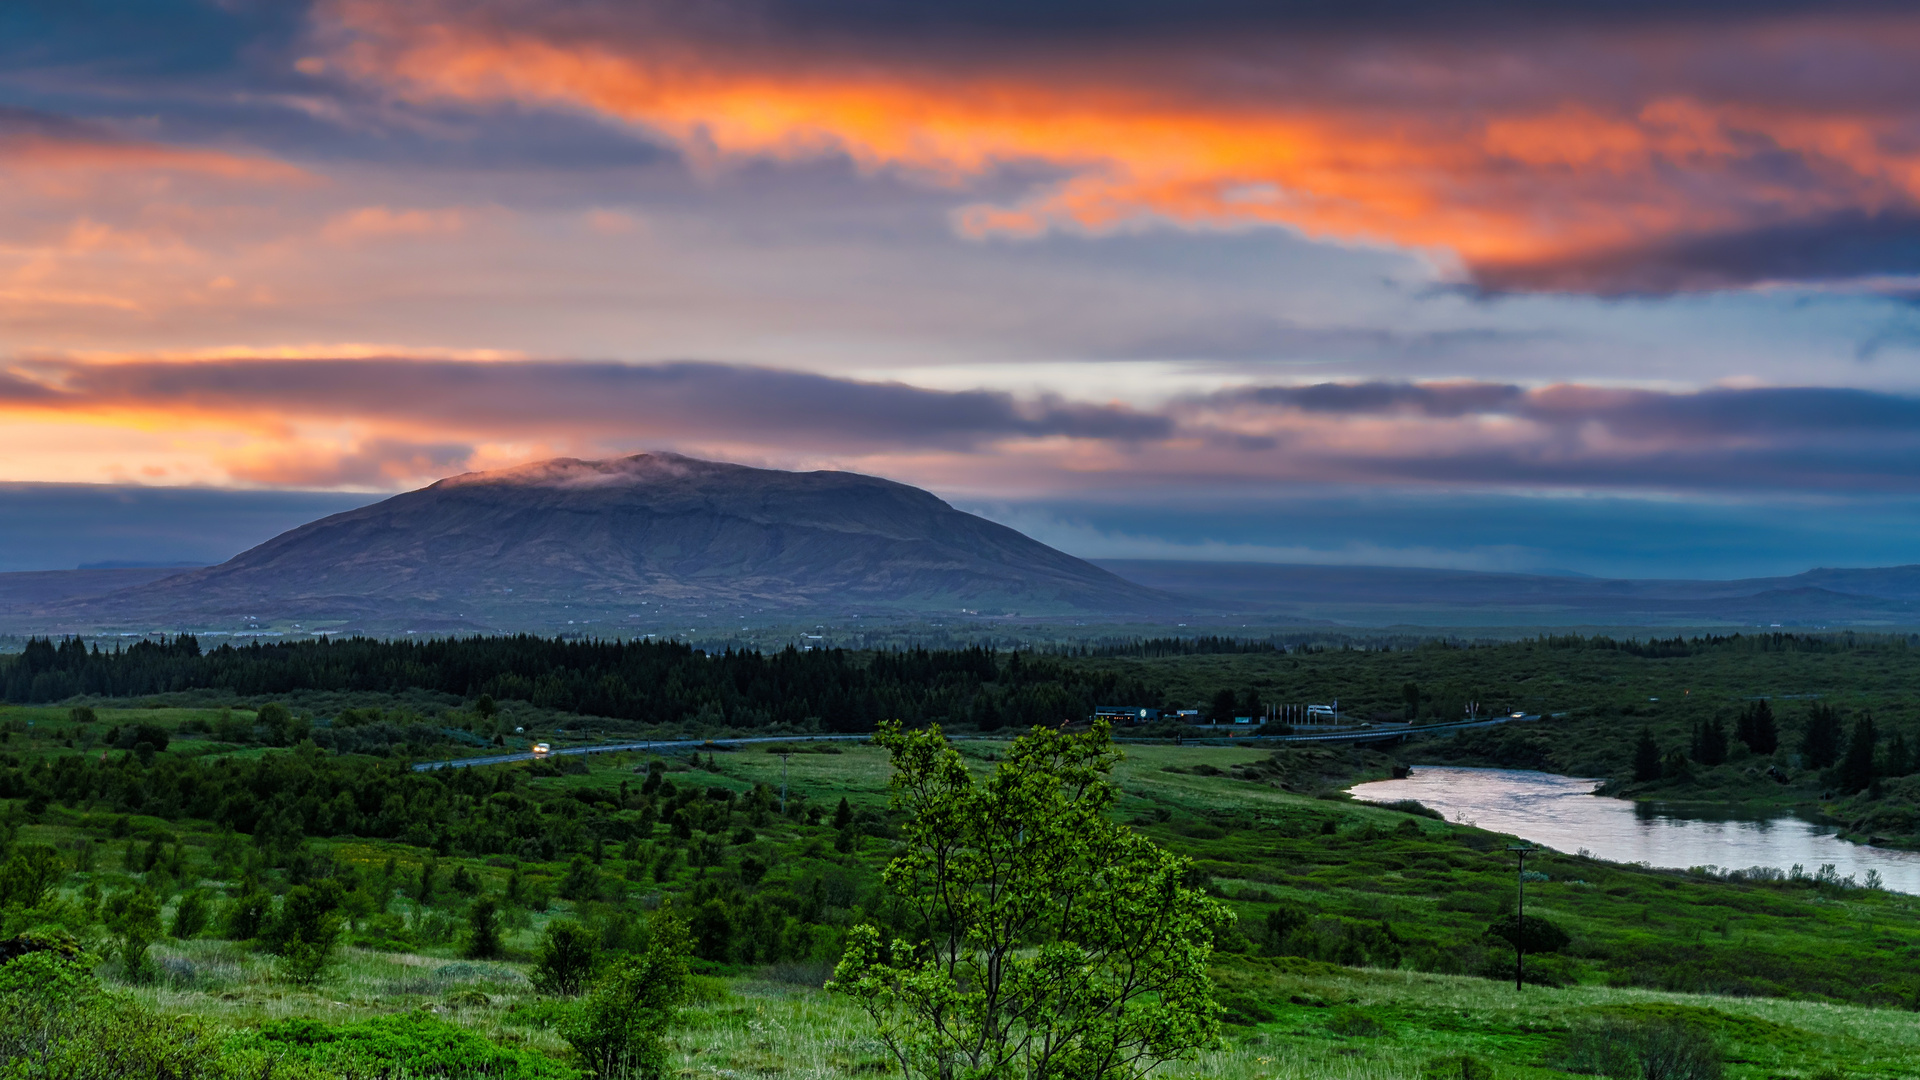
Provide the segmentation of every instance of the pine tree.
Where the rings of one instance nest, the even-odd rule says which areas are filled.
[[[1236,715],[1235,711],[1238,706],[1238,696],[1230,689],[1221,689],[1214,696],[1210,710],[1210,719],[1217,723],[1231,723]]]
[[[1649,727],[1643,727],[1636,745],[1633,762],[1634,780],[1643,782],[1660,778],[1662,755]]]
[[[1903,732],[1895,731],[1890,740],[1885,757],[1883,775],[1890,777],[1899,777],[1907,775],[1913,768],[1912,755]]]
[[[1875,752],[1877,741],[1877,733],[1870,714],[1863,714],[1855,723],[1842,765],[1840,783],[1844,791],[1852,793],[1864,790],[1872,784],[1875,774]]]
[[[1841,747],[1841,722],[1837,711],[1823,704],[1816,703],[1810,712],[1802,733],[1801,750],[1806,767],[1818,769],[1829,768],[1838,760]]]
[[[1752,709],[1751,726],[1751,737],[1742,739],[1755,754],[1772,754],[1778,749],[1778,728],[1769,702],[1763,700],[1754,704]]]
[[[1720,719],[1714,718],[1703,723],[1700,728],[1699,752],[1694,755],[1695,760],[1709,767],[1720,765],[1725,762],[1728,750],[1728,739],[1726,730]]]

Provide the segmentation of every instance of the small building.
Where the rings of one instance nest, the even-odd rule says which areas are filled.
[[[1095,719],[1103,719],[1114,724],[1142,724],[1157,721],[1160,717],[1160,711],[1156,709],[1130,705],[1128,706],[1097,706],[1093,715]]]

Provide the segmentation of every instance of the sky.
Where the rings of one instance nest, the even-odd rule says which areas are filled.
[[[0,8],[0,531],[0,570],[223,558],[300,519],[469,470],[661,449],[778,468],[846,468],[914,483],[1083,556],[1366,563],[1641,576],[1731,577],[1920,561],[1920,12],[1887,2],[1243,0],[883,3],[878,0],[17,0]]]

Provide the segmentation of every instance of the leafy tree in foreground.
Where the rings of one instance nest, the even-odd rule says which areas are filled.
[[[1116,795],[1105,779],[1118,757],[1104,723],[1081,735],[1037,727],[1016,741],[1006,760],[979,784],[937,727],[907,732],[898,723],[884,724],[876,738],[892,755],[892,805],[908,813],[904,852],[884,874],[925,939],[884,946],[872,925],[855,927],[829,987],[854,999],[872,1017],[881,1039],[908,1076],[1114,1080],[1142,1076],[1161,1061],[1185,1058],[1215,1040],[1219,1011],[1208,969],[1214,931],[1232,917],[1223,907],[1183,884],[1191,864],[1108,817]]]

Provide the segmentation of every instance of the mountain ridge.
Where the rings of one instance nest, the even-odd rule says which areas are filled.
[[[564,458],[503,470],[461,475],[291,529],[216,566],[173,575],[83,604],[83,613],[274,620],[473,619],[476,625],[526,625],[534,607],[590,610],[603,619],[637,607],[976,613],[987,610],[1042,614],[1158,612],[1177,602],[986,519],[959,511],[924,489],[847,471],[783,472],[660,453],[598,461]]]

